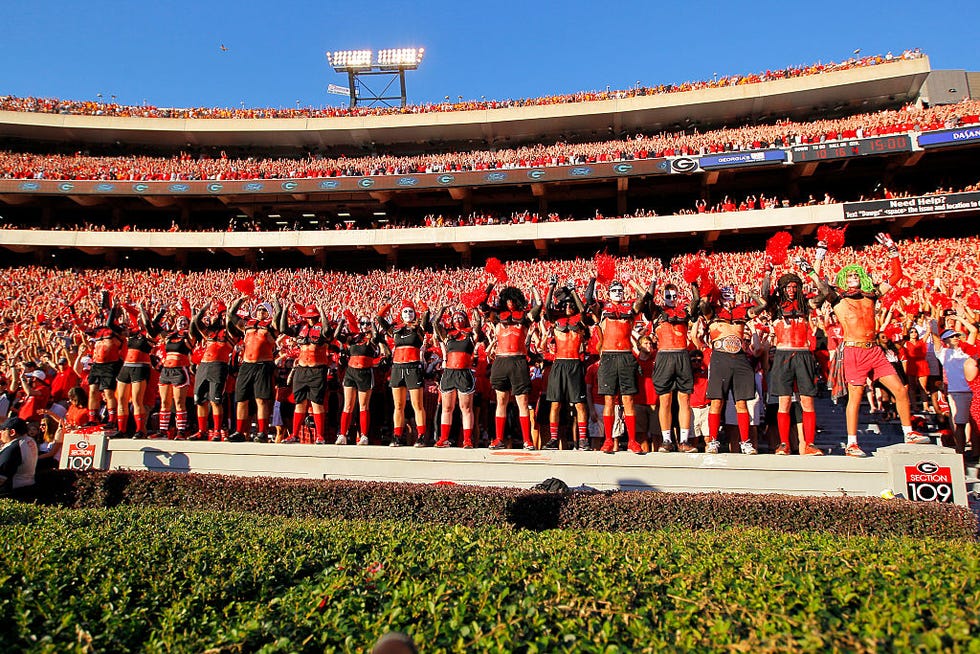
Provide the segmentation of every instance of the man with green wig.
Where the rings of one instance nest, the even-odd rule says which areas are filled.
[[[932,442],[928,437],[912,430],[910,404],[907,389],[880,347],[875,343],[878,327],[875,307],[878,300],[894,288],[903,276],[898,247],[887,233],[879,233],[875,239],[887,249],[890,259],[890,272],[888,281],[876,285],[862,266],[855,264],[844,266],[838,273],[828,298],[843,332],[843,341],[839,347],[834,365],[834,375],[846,388],[847,402],[846,411],[847,443],[845,455],[864,458],[866,454],[858,445],[857,434],[859,411],[865,383],[869,377],[881,383],[894,397],[906,443],[926,444]],[[816,280],[821,262],[826,252],[826,247],[820,242],[816,251],[817,271],[810,269],[806,271]]]

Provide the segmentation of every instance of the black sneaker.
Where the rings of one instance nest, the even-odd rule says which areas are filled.
[[[581,451],[592,451],[592,447],[588,438],[578,438],[578,449]]]
[[[137,431],[132,434],[132,439],[143,439],[147,438],[146,433],[142,431]]]
[[[187,440],[194,441],[202,441],[207,440],[208,436],[207,432],[201,432],[199,431],[189,436]]]
[[[559,450],[559,440],[556,438],[552,438],[545,444],[544,449],[547,450]]]
[[[236,431],[229,435],[227,439],[230,442],[244,442],[247,440],[245,434]]]
[[[266,443],[270,441],[267,435],[263,433],[258,433],[252,438],[253,442],[260,443]]]

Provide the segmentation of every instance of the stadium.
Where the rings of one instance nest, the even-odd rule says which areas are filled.
[[[0,245],[3,262],[4,443],[36,439],[37,484],[10,490],[46,509],[1,506],[14,534],[37,528],[73,554],[120,531],[119,547],[140,552],[140,539],[166,524],[187,543],[161,539],[187,570],[212,566],[223,578],[212,597],[193,581],[185,601],[155,586],[153,569],[175,584],[171,556],[149,546],[147,572],[122,579],[118,560],[96,556],[94,567],[119,587],[160,600],[146,633],[82,606],[54,629],[54,617],[31,617],[32,602],[22,594],[7,600],[23,618],[17,633],[1,637],[11,652],[71,648],[254,651],[362,651],[385,631],[406,631],[422,651],[615,651],[650,649],[966,649],[979,628],[974,618],[955,618],[978,594],[971,570],[906,597],[881,589],[902,616],[877,628],[861,600],[881,577],[926,574],[907,560],[941,552],[934,565],[945,566],[949,542],[973,550],[976,516],[967,508],[977,479],[977,324],[980,322],[980,72],[933,68],[926,52],[855,57],[682,84],[531,98],[368,108],[172,108],[0,95]],[[787,595],[761,591],[757,571],[768,564],[789,585],[794,565],[753,551],[753,540],[805,558],[811,530],[842,550],[841,561],[810,563],[811,579]],[[667,553],[672,563],[596,567],[592,554],[614,533],[617,546]],[[472,578],[432,593],[430,570],[464,568],[458,553],[472,549]],[[718,550],[731,563],[713,579],[688,549]],[[806,374],[788,382],[774,377],[782,362],[807,357]],[[397,569],[393,552],[448,542]],[[102,603],[121,602],[110,582],[82,586]],[[846,368],[874,349],[876,359],[856,382]],[[848,290],[846,269],[858,263],[869,282]],[[215,562],[213,547],[241,550],[251,558]],[[951,597],[926,618],[910,605]],[[844,560],[871,551],[873,570]],[[528,533],[559,528],[552,541],[536,542]],[[39,589],[64,577],[25,575]],[[148,611],[136,600],[122,601],[118,613]],[[549,383],[574,369],[582,382]],[[436,604],[474,605],[449,615]],[[112,520],[96,528],[101,510],[113,507]],[[36,611],[54,613],[56,591]],[[233,570],[260,569],[272,582]],[[203,624],[224,615],[232,627]]]

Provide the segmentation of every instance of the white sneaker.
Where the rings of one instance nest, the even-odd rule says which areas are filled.
[[[348,443],[347,439],[345,435],[340,435],[336,438],[335,443],[335,445],[347,445]]]
[[[740,449],[742,454],[749,455],[755,455],[758,453],[756,449],[752,444],[751,441],[742,441],[740,444]]]
[[[705,449],[705,454],[718,454],[720,450],[720,445],[719,440],[715,439],[706,442]]]
[[[357,441],[357,445],[362,446],[369,445],[369,440],[367,436],[363,435],[359,437]]]
[[[906,435],[905,436],[905,442],[909,444],[932,444],[932,439],[925,435],[915,431],[913,431]]]

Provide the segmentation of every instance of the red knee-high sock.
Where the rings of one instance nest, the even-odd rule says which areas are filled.
[[[198,415],[197,419],[198,423],[198,431],[204,435],[208,430],[208,426],[207,428],[208,422],[207,415]]]
[[[451,427],[451,423],[443,422],[440,426],[440,441],[445,442],[449,440],[450,433]]]
[[[804,439],[807,444],[813,444],[815,439],[816,429],[816,414],[812,411],[802,411],[802,420]]]
[[[370,415],[369,410],[361,409],[359,413],[360,431],[361,435],[369,435],[370,419]]]
[[[578,422],[578,439],[584,439],[588,437],[588,426],[587,422]]]
[[[748,413],[737,413],[738,427],[741,441],[745,442],[749,440],[750,432],[750,417]]]
[[[780,412],[777,413],[777,421],[778,431],[781,443],[789,445],[790,439],[791,416],[789,412]]]
[[[117,421],[117,409],[107,409],[107,420],[109,424],[116,423]]]
[[[520,426],[522,434],[523,442],[526,444],[533,445],[531,438],[530,416],[520,416],[519,418]]]
[[[245,425],[247,419],[243,418],[238,418],[240,419],[236,419],[236,431],[240,433],[244,434],[246,429]]]
[[[214,430],[220,432],[223,428],[222,413],[214,413],[212,417],[213,420]]]
[[[404,426],[394,426],[393,429],[393,433],[394,437],[400,440],[401,439],[403,434]]]
[[[171,412],[161,410],[158,417],[159,423],[159,429],[162,433],[168,431],[170,424]]]
[[[472,428],[463,428],[463,442],[464,446],[468,446],[472,447],[473,443],[472,438]]]
[[[176,424],[177,430],[182,432],[186,431],[187,423],[187,411],[177,411],[175,414]]]
[[[603,415],[603,421],[605,433],[605,442],[612,442],[613,438],[613,430],[615,419],[615,415]]]
[[[496,441],[503,441],[505,434],[506,420],[506,416],[495,416]]]
[[[346,436],[349,429],[352,415],[351,412],[344,411],[341,415],[340,420],[339,432],[338,436]],[[362,414],[363,417],[363,411]]]
[[[314,424],[315,428],[315,434],[316,438],[320,439],[324,438],[325,434],[325,414],[321,413],[313,413]]]
[[[118,431],[123,432],[127,432],[129,414],[117,414],[117,421]]]
[[[301,411],[297,409],[294,413],[293,421],[292,436],[296,438],[299,438],[305,417],[305,411]]]
[[[559,428],[558,422],[551,422],[549,426],[549,436],[551,440],[557,440]]]
[[[708,434],[707,436],[708,440],[715,440],[717,439],[721,424],[721,413],[708,413]]]
[[[136,430],[138,432],[145,432],[146,418],[145,414],[134,415],[135,420]]]
[[[265,434],[267,431],[268,423],[268,419],[263,418],[259,418],[257,421],[257,429],[260,434]]]
[[[624,421],[627,433],[629,443],[636,443],[636,434],[635,415],[624,415]]]
[[[416,426],[417,434],[417,440],[419,441],[424,440],[426,428],[424,424]]]

